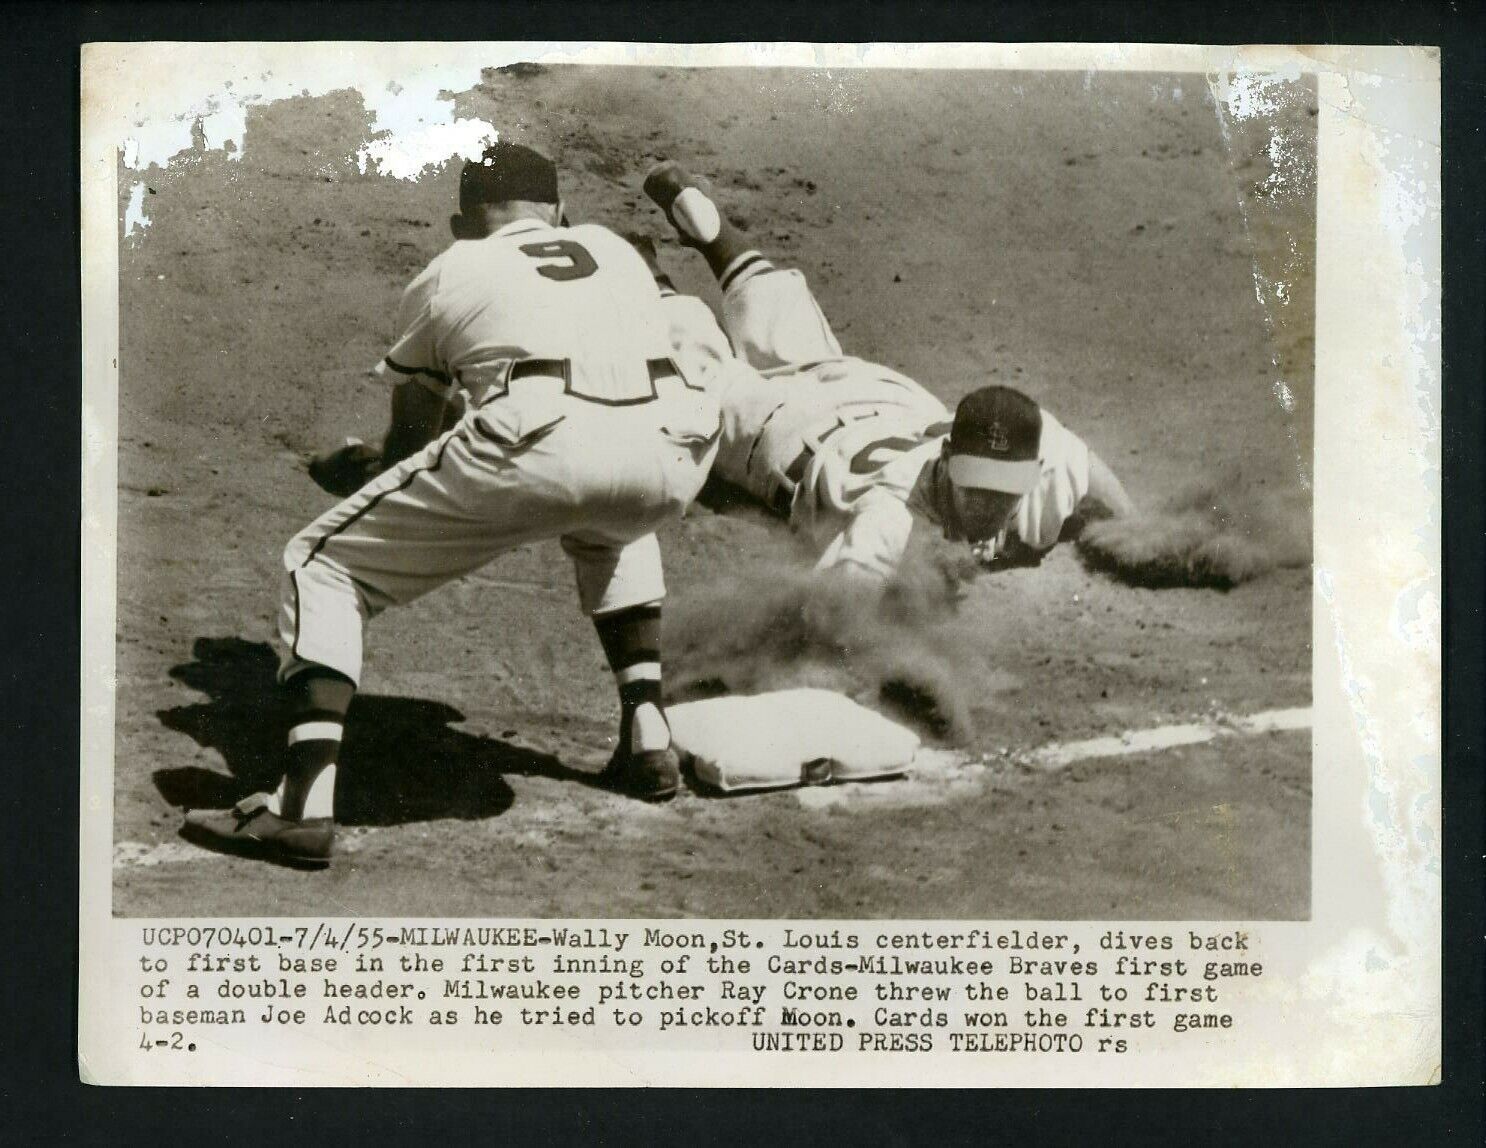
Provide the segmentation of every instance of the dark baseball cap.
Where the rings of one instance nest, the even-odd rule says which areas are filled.
[[[537,151],[519,144],[498,142],[484,149],[481,159],[466,162],[461,173],[459,203],[461,214],[472,214],[480,205],[520,200],[539,203],[559,203],[557,168],[552,161]]]
[[[1035,485],[1040,471],[1039,459],[1042,425],[1042,410],[1032,399],[1011,387],[987,386],[971,393],[957,405],[949,441],[949,475],[957,486],[1023,495]]]

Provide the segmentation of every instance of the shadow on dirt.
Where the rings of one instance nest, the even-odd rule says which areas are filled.
[[[476,819],[497,816],[511,806],[514,796],[503,775],[528,775],[591,783],[592,776],[566,767],[552,755],[452,728],[465,717],[458,709],[438,701],[359,694],[351,705],[337,781],[337,821],[349,825],[388,825],[445,818]],[[270,646],[237,638],[203,638],[193,642],[193,660],[171,668],[170,676],[210,697],[209,701],[158,711],[162,724],[223,755],[231,776],[194,766],[156,770],[152,778],[164,799],[181,809],[226,807],[252,792],[273,788],[279,780],[283,730],[276,680],[277,658]]]
[[[783,529],[786,524],[782,517],[771,514],[751,495],[741,488],[728,483],[714,472],[709,474],[696,498],[698,505],[716,514],[739,517],[746,517],[771,524],[777,529]]]

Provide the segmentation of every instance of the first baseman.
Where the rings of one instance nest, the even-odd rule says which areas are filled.
[[[716,449],[720,415],[715,397],[682,375],[672,357],[661,296],[645,262],[626,241],[599,225],[564,226],[555,165],[531,149],[501,142],[462,170],[454,244],[434,259],[404,292],[399,336],[376,372],[393,384],[391,417],[377,476],[291,539],[284,556],[286,574],[279,626],[283,649],[280,677],[290,711],[283,779],[275,793],[255,794],[232,809],[189,813],[186,832],[208,844],[308,865],[324,864],[332,851],[335,764],[347,711],[362,671],[362,630],[367,619],[481,567],[503,551],[541,539],[558,538],[574,564],[580,605],[593,619],[618,687],[622,712],[617,749],[602,779],[621,791],[649,799],[668,798],[678,787],[677,765],[661,704],[660,621],[664,586],[656,526],[681,512],[702,485]],[[443,434],[447,402],[456,389],[468,398],[463,415]]]
[[[983,560],[1034,556],[1052,547],[1074,511],[1092,501],[1114,516],[1133,512],[1131,501],[1111,469],[1076,435],[1022,392],[1004,386],[984,386],[963,398],[953,414],[924,387],[894,370],[844,353],[800,271],[775,268],[722,214],[705,186],[676,163],[662,163],[646,177],[645,191],[666,214],[683,244],[700,249],[723,289],[722,329],[701,300],[676,294],[661,274],[677,359],[710,378],[722,404],[723,432],[715,466],[717,475],[777,512],[815,543],[818,568],[882,579],[894,572],[905,552],[916,514],[939,526],[947,538],[969,542]]]

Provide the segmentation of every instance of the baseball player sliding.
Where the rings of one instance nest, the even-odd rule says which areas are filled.
[[[1074,510],[1095,502],[1111,515],[1130,514],[1134,506],[1114,473],[1084,442],[1023,393],[1008,387],[986,386],[964,397],[953,414],[921,385],[892,369],[844,354],[800,271],[775,268],[721,213],[706,186],[675,163],[663,163],[648,173],[644,190],[666,214],[683,244],[701,251],[723,291],[723,332],[702,300],[676,294],[655,266],[668,309],[675,355],[694,375],[706,375],[722,402],[723,434],[715,465],[718,476],[772,508],[816,544],[819,568],[882,580],[896,569],[905,552],[916,514],[938,525],[949,539],[969,541],[983,560],[1015,561],[1051,549]]]
[[[616,751],[601,779],[617,790],[650,800],[670,797],[680,780],[662,705],[659,641],[664,584],[655,528],[684,509],[699,490],[715,453],[720,419],[716,399],[684,376],[671,357],[663,300],[645,262],[625,240],[600,226],[564,226],[555,166],[545,157],[518,145],[498,144],[462,169],[454,244],[433,260],[405,291],[399,320],[402,333],[376,371],[393,384],[390,425],[370,480],[294,537],[284,553],[286,576],[280,619],[283,654],[280,678],[290,711],[282,781],[275,792],[255,794],[232,809],[189,813],[186,833],[209,845],[305,865],[326,864],[333,846],[335,765],[346,714],[361,674],[363,625],[375,615],[479,568],[507,549],[541,539],[557,537],[575,565],[579,603],[592,617],[620,692],[621,720]],[[464,414],[445,431],[446,403],[457,388],[467,399]],[[344,451],[344,466],[358,475],[370,452],[364,447]],[[335,456],[320,460],[322,481],[337,468]]]

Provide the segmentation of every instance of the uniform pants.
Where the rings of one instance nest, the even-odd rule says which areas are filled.
[[[456,427],[322,515],[292,539],[283,555],[287,579],[280,614],[280,634],[284,648],[281,681],[308,665],[327,666],[360,684],[363,623],[389,606],[405,603],[479,568],[507,549],[555,537],[574,563],[580,606],[595,616],[658,600],[665,594],[659,547],[653,532],[663,521],[679,515],[701,487],[716,447],[716,400],[675,382],[675,393],[633,407],[611,407],[529,386],[469,412]]]
[[[723,295],[721,329],[706,304],[694,296],[672,295],[665,299],[673,351],[677,358],[691,365],[693,375],[706,376],[735,367],[734,355],[756,371],[773,375],[784,373],[789,369],[843,358],[843,351],[801,271],[771,269],[750,275],[741,275]]]

